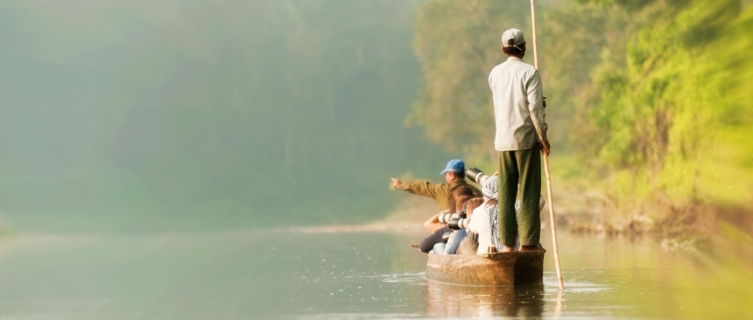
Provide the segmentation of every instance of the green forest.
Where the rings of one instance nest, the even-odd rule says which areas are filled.
[[[540,3],[537,12],[538,43],[545,94],[548,99],[547,117],[552,145],[551,169],[554,177],[555,199],[562,212],[571,213],[570,204],[585,212],[597,207],[595,218],[615,230],[654,231],[672,233],[682,230],[709,231],[717,226],[706,222],[721,220],[720,227],[729,233],[737,233],[733,225],[750,230],[753,190],[753,144],[746,139],[753,132],[753,62],[749,57],[753,47],[753,11],[751,1],[705,0],[683,1],[584,1],[551,1]],[[490,168],[493,157],[493,131],[491,93],[486,82],[489,71],[505,59],[499,47],[498,36],[506,29],[514,27],[524,30],[528,41],[532,40],[529,2],[471,1],[463,2],[438,0],[424,3],[417,14],[415,50],[423,66],[425,83],[407,123],[424,128],[424,135],[451,152],[462,152]],[[533,54],[530,46],[525,60],[533,65]]]
[[[532,39],[529,1],[372,1],[318,0],[191,2],[173,0],[113,2],[82,0],[63,3],[12,0],[0,2],[0,137],[0,224],[21,230],[112,230],[135,231],[279,226],[368,222],[392,212],[403,198],[389,189],[390,177],[418,177],[438,181],[446,160],[462,156],[469,165],[492,171],[494,125],[487,77],[490,70],[505,59],[498,45],[502,31],[515,26]],[[745,226],[753,209],[753,148],[746,138],[753,128],[752,89],[753,11],[750,0],[638,1],[616,0],[537,0],[538,45],[553,149],[551,164],[558,215],[597,212],[596,217],[618,229],[640,220],[653,230],[703,226],[703,220],[720,217],[731,225]]]

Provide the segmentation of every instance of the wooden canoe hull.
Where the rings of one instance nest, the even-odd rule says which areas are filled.
[[[497,253],[486,255],[437,255],[429,252],[426,273],[426,277],[431,280],[448,283],[464,285],[530,285],[543,283],[543,268],[544,252],[512,252],[508,253]]]

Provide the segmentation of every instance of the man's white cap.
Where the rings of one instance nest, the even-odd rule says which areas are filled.
[[[523,50],[519,46],[526,42],[522,31],[517,29],[512,28],[503,32],[501,39],[503,47],[514,47]]]

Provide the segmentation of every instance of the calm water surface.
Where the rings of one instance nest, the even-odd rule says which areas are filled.
[[[657,241],[649,239],[578,237],[560,233],[561,256],[566,288],[564,294],[558,291],[551,252],[546,256],[544,285],[518,288],[464,287],[427,281],[423,275],[426,257],[408,246],[422,238],[423,234],[357,233],[305,234],[285,231],[252,230],[200,234],[79,236],[65,235],[20,235],[0,241],[0,319],[341,319],[466,317],[581,318],[744,318],[750,316],[753,299],[753,267],[749,258],[687,253],[666,253]]]

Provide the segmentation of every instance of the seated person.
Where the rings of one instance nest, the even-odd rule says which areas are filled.
[[[456,254],[458,248],[461,242],[466,238],[467,234],[467,229],[461,229],[459,230],[453,230],[449,238],[445,248],[444,254]]]
[[[460,242],[455,254],[468,255],[473,255],[477,254],[478,244],[478,234],[470,230],[470,224],[467,230],[467,236]],[[466,212],[467,218],[472,220],[474,210],[484,203],[484,199],[482,197],[478,197],[470,200],[466,203]]]
[[[464,239],[467,234],[465,229],[461,229],[457,230],[453,230],[448,240],[446,249],[445,254],[455,254],[460,242]],[[466,212],[467,205],[469,200],[471,199],[471,195],[462,195],[457,198],[456,204],[456,208],[459,208],[458,212],[462,214]],[[467,219],[467,216],[466,216],[461,219]]]
[[[419,251],[424,252],[422,253],[427,253],[433,250],[436,245],[441,243],[443,245],[445,244],[444,235],[453,231],[449,227],[445,225],[445,226],[435,231],[428,236],[420,242],[419,247]]]
[[[459,187],[464,186],[470,188],[475,196],[480,196],[481,192],[474,186],[468,184],[465,179],[465,171],[464,162],[458,159],[449,161],[444,171],[440,173],[445,175],[446,183],[431,183],[427,181],[416,181],[404,183],[397,179],[392,178],[394,188],[402,190],[414,194],[432,198],[437,202],[440,211],[445,211],[450,209],[454,202],[453,192]]]
[[[494,247],[498,253],[503,249],[500,243],[499,228],[499,216],[497,199],[498,197],[498,176],[492,176],[485,181],[482,187],[482,191],[485,201],[483,205],[475,209],[468,227],[472,231],[478,233],[478,243],[477,254],[484,254],[488,253],[489,247]],[[545,201],[540,197],[540,211],[543,210]],[[518,240],[516,238],[516,247],[519,246]]]
[[[419,251],[426,253],[433,250],[436,244],[445,244],[444,235],[453,231],[445,224],[440,223],[438,219],[439,215],[438,214],[424,224],[428,227],[426,228],[435,227],[437,228],[419,244]],[[461,206],[463,202],[469,199],[471,197],[468,195],[460,195],[458,199]],[[457,205],[453,205],[452,210],[455,210],[456,206]],[[445,214],[444,212],[439,214]],[[440,250],[443,252],[445,250]]]
[[[492,246],[493,244],[491,239],[493,235],[492,230],[492,223],[490,215],[496,214],[493,209],[497,208],[497,200],[498,196],[497,192],[498,180],[498,176],[491,176],[486,180],[482,186],[482,191],[484,203],[478,207],[474,209],[471,220],[469,224],[468,229],[478,234],[478,247],[476,253],[479,254],[483,254],[487,253],[488,247]],[[497,218],[494,218],[495,223]]]
[[[439,221],[439,216],[443,214],[450,213],[454,213],[459,211],[457,205],[458,201],[457,200],[464,196],[466,196],[464,201],[470,198],[473,194],[473,190],[465,186],[461,186],[453,191],[453,198],[455,199],[455,203],[452,204],[449,210],[441,212],[435,215],[425,222],[424,225],[429,231],[433,232],[445,226],[447,226]]]

